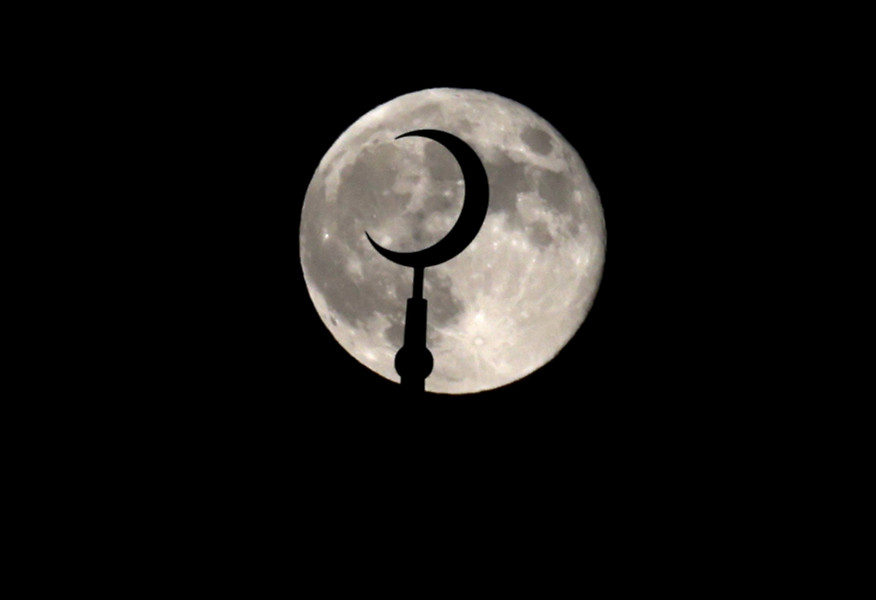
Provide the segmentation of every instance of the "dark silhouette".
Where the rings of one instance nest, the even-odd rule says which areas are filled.
[[[462,210],[455,224],[446,236],[430,247],[414,252],[397,252],[381,247],[366,233],[369,242],[383,256],[394,263],[414,268],[412,297],[407,300],[403,346],[396,355],[395,367],[401,378],[401,386],[415,395],[424,393],[425,378],[432,372],[433,358],[426,345],[427,302],[423,297],[423,282],[425,268],[443,263],[461,253],[476,237],[485,219],[489,201],[489,186],[486,172],[481,161],[473,149],[460,139],[449,133],[437,130],[424,129],[412,131],[401,135],[395,139],[412,136],[425,137],[444,145],[454,156],[461,168],[465,185],[465,193]]]

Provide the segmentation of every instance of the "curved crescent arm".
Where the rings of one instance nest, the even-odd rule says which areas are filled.
[[[451,152],[460,166],[465,184],[465,193],[462,210],[456,222],[446,236],[428,248],[413,252],[397,252],[384,248],[375,242],[366,231],[366,236],[371,244],[382,256],[399,265],[423,268],[443,263],[453,258],[463,251],[476,237],[485,219],[489,201],[489,188],[487,174],[480,159],[471,147],[459,138],[449,133],[437,130],[424,129],[413,131],[400,135],[396,139],[413,136],[425,137],[443,145]]]

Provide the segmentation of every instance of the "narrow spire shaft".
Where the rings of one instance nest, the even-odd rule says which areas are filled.
[[[423,298],[423,289],[424,271],[425,267],[419,266],[414,267],[413,287],[412,298]]]

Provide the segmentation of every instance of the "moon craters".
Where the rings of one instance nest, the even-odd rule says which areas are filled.
[[[404,337],[405,300],[411,295],[412,271],[385,260],[366,241],[365,230],[380,244],[400,252],[422,249],[442,239],[458,219],[465,190],[459,166],[447,150],[427,139],[395,137],[416,129],[437,129],[456,134],[470,144],[484,164],[490,185],[490,208],[477,238],[457,258],[426,270],[423,293],[428,302],[427,343],[435,358],[435,369],[426,381],[426,390],[447,393],[471,393],[510,383],[542,366],[562,348],[583,321],[598,287],[604,256],[604,223],[598,195],[578,154],[552,126],[526,107],[496,95],[474,90],[432,89],[401,96],[369,112],[350,127],[327,151],[307,190],[300,226],[300,256],[308,290],[320,317],[336,339],[353,357],[386,378],[399,381],[392,363]]]
[[[551,153],[553,146],[551,135],[542,129],[531,127],[526,127],[520,137],[528,147],[534,152],[540,155],[545,156]]]

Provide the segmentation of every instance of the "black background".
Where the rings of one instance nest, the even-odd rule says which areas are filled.
[[[146,165],[144,210],[162,222],[152,250],[170,269],[155,269],[162,285],[142,291],[154,309],[144,316],[145,329],[164,344],[154,370],[171,376],[175,390],[198,397],[184,409],[195,419],[204,406],[221,420],[238,418],[288,421],[296,415],[318,415],[327,424],[339,410],[351,428],[359,417],[390,423],[410,423],[405,411],[416,410],[418,419],[481,423],[510,417],[514,423],[541,422],[569,428],[602,423],[612,430],[629,427],[650,431],[700,418],[719,419],[737,409],[706,400],[735,386],[715,348],[728,352],[719,332],[728,325],[728,311],[714,308],[714,300],[726,293],[712,285],[714,237],[732,173],[716,171],[715,143],[734,125],[725,104],[735,91],[722,79],[728,68],[720,50],[693,52],[695,44],[649,35],[559,34],[529,39],[523,51],[519,36],[431,48],[425,34],[401,41],[384,30],[351,39],[342,36],[251,35],[214,45],[203,43],[170,59],[157,87],[136,90],[142,134],[152,152]],[[373,107],[408,92],[444,86],[487,90],[524,104],[549,121],[579,151],[600,194],[606,220],[607,252],[603,278],[593,306],[580,331],[552,362],[517,383],[477,395],[428,395],[421,406],[411,407],[395,385],[363,367],[335,342],[310,303],[298,258],[298,225],[306,188],[322,156],[345,129]]]
[[[95,459],[74,462],[72,473],[109,459],[114,466],[97,473],[113,490],[147,502],[133,514],[150,528],[169,511],[174,535],[198,520],[214,538],[229,539],[228,518],[247,531],[257,529],[284,547],[310,528],[303,554],[321,558],[342,547],[357,557],[371,556],[390,525],[406,533],[395,545],[404,550],[435,539],[458,550],[479,534],[517,549],[525,537],[563,538],[525,548],[555,548],[574,561],[568,545],[594,548],[593,531],[604,530],[610,551],[650,539],[647,556],[662,555],[684,520],[703,538],[724,540],[715,523],[734,529],[744,524],[746,506],[760,510],[762,489],[786,468],[786,448],[770,463],[753,454],[758,438],[774,443],[772,416],[786,414],[762,399],[773,391],[753,382],[769,365],[769,335],[739,339],[734,294],[760,294],[727,256],[744,253],[756,212],[745,175],[747,154],[730,140],[757,91],[738,85],[737,38],[713,38],[715,21],[697,23],[691,35],[689,15],[624,14],[610,27],[585,7],[578,18],[529,6],[521,15],[508,5],[509,20],[463,28],[464,18],[440,23],[429,13],[406,25],[360,22],[343,7],[334,15],[256,16],[246,23],[230,13],[217,24],[201,13],[168,33],[176,19],[166,19],[100,72],[99,95],[76,79],[61,97],[82,96],[106,128],[98,136],[80,114],[71,150],[87,139],[102,147],[99,162],[86,155],[80,195],[102,186],[109,201],[98,206],[86,197],[70,205],[91,210],[100,236],[94,250],[101,293],[78,280],[62,292],[91,306],[65,355],[80,356],[63,379],[66,411],[91,428],[62,424],[78,446],[91,445]],[[324,327],[308,297],[298,258],[298,227],[304,194],[320,159],[341,133],[367,111],[402,94],[436,86],[483,89],[525,104],[552,124],[578,150],[600,194],[608,232],[604,276],[588,317],[574,339],[546,366],[515,384],[472,396],[429,395],[414,403],[347,354]],[[764,465],[758,472],[737,459],[747,456]],[[756,483],[751,496],[733,478]],[[110,45],[96,49],[100,59],[114,53]],[[101,346],[97,361],[83,342]]]
[[[192,546],[173,543],[186,531],[224,552],[229,540],[257,530],[283,549],[296,546],[338,576],[336,553],[373,557],[391,527],[404,532],[387,542],[405,551],[423,544],[480,552],[496,541],[527,557],[548,548],[567,572],[581,563],[579,548],[606,557],[627,578],[630,554],[672,557],[674,573],[699,569],[666,549],[678,541],[707,563],[716,559],[700,549],[740,537],[745,555],[763,539],[747,515],[782,516],[788,508],[766,496],[799,459],[776,432],[788,431],[788,410],[769,398],[782,392],[757,381],[773,364],[771,330],[740,336],[737,296],[764,297],[741,261],[762,205],[753,196],[748,151],[763,138],[739,136],[748,106],[761,107],[762,90],[740,59],[750,31],[722,15],[622,6],[610,22],[586,5],[577,13],[503,5],[497,18],[474,24],[469,7],[429,5],[398,24],[366,5],[379,19],[363,20],[338,4],[328,16],[306,8],[290,15],[224,13],[160,14],[157,22],[114,23],[111,39],[93,38],[94,56],[63,55],[73,75],[51,91],[48,113],[67,109],[59,154],[80,159],[63,182],[62,205],[94,226],[75,230],[71,247],[94,249],[86,257],[59,257],[72,274],[50,301],[76,334],[43,341],[64,357],[65,369],[46,368],[33,381],[59,381],[62,393],[32,402],[40,414],[38,430],[51,418],[66,437],[49,462],[63,466],[70,479],[46,498],[80,498],[99,512],[117,504],[123,517],[111,527],[127,539],[130,520],[159,536],[162,553],[180,548],[188,565]],[[431,396],[415,403],[398,396],[398,388],[355,362],[332,338],[309,301],[298,258],[298,221],[307,185],[322,156],[343,130],[370,109],[401,94],[435,86],[470,87],[494,92],[526,105],[552,123],[580,153],[601,195],[609,238],[604,275],[593,307],[580,331],[555,360],[517,384],[471,396]],[[109,493],[96,495],[84,475],[90,470]],[[757,443],[779,450],[766,459]],[[245,542],[235,552],[265,547]],[[694,535],[679,541],[684,523]],[[98,286],[81,275],[93,269]],[[54,481],[42,468],[33,476]]]

